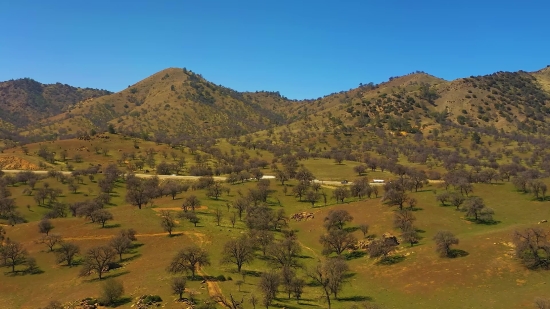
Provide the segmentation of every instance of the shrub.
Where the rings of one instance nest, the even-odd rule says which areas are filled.
[[[226,279],[224,275],[220,275],[216,277],[216,280],[219,281],[226,281]]]

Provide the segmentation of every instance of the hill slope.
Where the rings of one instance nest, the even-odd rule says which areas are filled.
[[[53,84],[42,84],[34,80],[27,78],[0,82],[0,122],[6,122],[19,127],[25,126],[40,119],[58,114],[80,101],[90,98],[94,98],[109,94],[110,91],[87,88],[79,88],[59,83]]]
[[[261,92],[253,93],[242,93],[208,82],[200,75],[184,69],[176,69],[170,68],[155,74],[139,82],[120,92],[80,103],[63,114],[45,120],[42,125],[50,126],[51,130],[65,129],[83,134],[93,129],[105,130],[110,124],[118,131],[133,135],[145,136],[186,135],[226,136],[243,134],[265,129],[285,121],[284,112],[277,110],[292,103],[276,93]]]

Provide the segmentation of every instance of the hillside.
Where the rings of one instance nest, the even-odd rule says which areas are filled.
[[[201,137],[234,137],[289,125],[296,130],[312,127],[326,131],[335,129],[345,132],[350,132],[369,125],[394,131],[418,132],[445,123],[476,130],[485,129],[548,134],[550,129],[545,119],[550,111],[550,67],[533,73],[523,72],[500,72],[483,76],[474,76],[447,81],[423,72],[417,72],[398,77],[393,77],[381,84],[361,84],[356,88],[309,100],[289,100],[277,92],[239,92],[207,81],[201,75],[185,69],[171,68],[157,73],[119,92],[99,97],[90,97],[75,104],[70,104],[68,97],[51,97],[52,93],[57,94],[65,92],[52,90],[45,86],[42,97],[57,98],[46,101],[27,95],[30,102],[23,115],[17,110],[4,114],[2,128],[9,130],[15,130],[6,119],[18,121],[18,128],[25,128],[20,132],[32,141],[73,138],[104,131],[111,127],[116,131],[128,135],[147,139],[164,140],[175,137],[181,139]],[[18,81],[28,89],[41,88],[29,80]],[[41,114],[49,117],[25,126],[29,119],[38,119]],[[35,90],[22,93],[39,93]],[[52,102],[47,105],[39,102]],[[66,85],[64,89],[73,89]]]
[[[110,94],[110,91],[87,88],[79,88],[60,83],[52,84],[42,84],[29,78],[10,80],[11,81],[0,82],[0,122],[4,128],[10,124],[20,128],[28,125],[38,120],[56,115],[66,110],[78,102],[87,99],[94,98]]]
[[[200,135],[217,137],[239,135],[265,129],[284,122],[284,106],[292,104],[277,93],[260,92],[254,93],[242,93],[208,82],[200,75],[184,69],[172,69],[161,71],[117,93],[82,102],[65,112],[45,120],[39,126],[47,126],[49,132],[60,131],[84,134],[92,130],[106,130],[110,124],[118,131],[131,135],[149,138],[162,138],[166,136],[195,136]],[[38,134],[41,129],[36,128],[33,133]]]

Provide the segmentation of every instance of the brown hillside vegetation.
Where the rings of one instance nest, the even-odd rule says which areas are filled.
[[[79,88],[59,83],[53,84],[42,84],[29,78],[0,82],[0,119],[20,127],[28,125],[37,120],[58,114],[80,101],[105,95],[110,94],[110,91],[87,88]]]
[[[86,132],[93,128],[103,130],[110,124],[116,127],[117,131],[133,133],[139,136],[158,135],[163,134],[225,136],[254,132],[284,122],[283,114],[281,110],[288,102],[276,93],[261,92],[257,93],[241,93],[210,83],[199,75],[184,69],[166,69],[139,82],[118,93],[83,102],[61,115],[49,119],[43,124],[52,124],[54,128]]]

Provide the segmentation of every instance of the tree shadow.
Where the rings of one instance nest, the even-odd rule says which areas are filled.
[[[171,238],[174,237],[179,237],[184,235],[184,233],[182,232],[178,232],[180,233],[172,233],[171,235],[167,235]]]
[[[464,257],[469,255],[469,253],[463,250],[459,249],[451,249],[449,252],[448,257],[451,258],[455,258]]]
[[[353,226],[355,227],[347,227],[343,229],[345,231],[349,233],[352,233],[360,229],[358,228],[360,227]]]
[[[356,295],[356,296],[345,297],[341,298],[337,298],[338,301],[347,302],[360,302],[369,301],[373,301],[372,297],[364,296],[360,296]]]
[[[145,244],[141,243],[134,243],[129,247],[132,249],[136,249],[143,246]]]
[[[256,277],[260,277],[262,274],[262,272],[250,270],[243,270],[242,272],[247,276]]]
[[[111,304],[111,307],[117,307],[125,305],[131,303],[132,299],[131,297],[123,297],[118,299]]]
[[[405,260],[405,256],[403,255],[398,255],[394,256],[389,256],[380,260],[377,264],[382,265],[391,265],[396,264]]]
[[[121,227],[121,224],[117,223],[115,224],[107,224],[102,228],[104,228],[108,229]]]
[[[364,251],[352,251],[354,252],[344,254],[345,259],[347,260],[351,260],[361,258],[365,256],[366,256],[367,253]]]
[[[140,253],[136,254],[135,254],[132,256],[122,259],[122,262],[129,262],[134,260],[142,256],[142,254],[138,254]]]

